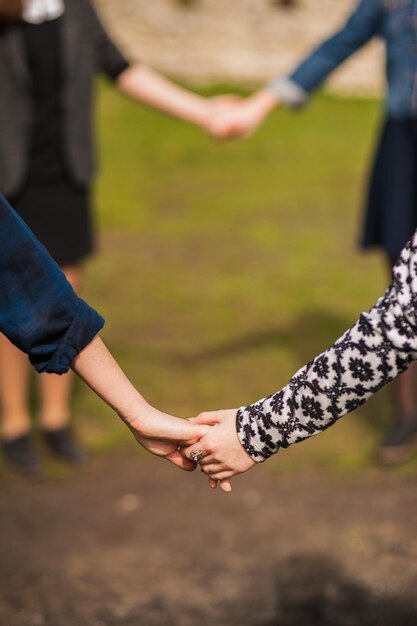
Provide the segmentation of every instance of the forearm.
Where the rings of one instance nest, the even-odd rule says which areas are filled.
[[[281,104],[281,100],[280,96],[269,87],[264,87],[246,99],[246,105],[253,108],[262,119],[271,113],[273,109],[277,107]]]
[[[301,369],[282,390],[248,407],[239,410],[237,418],[238,437],[246,450],[256,462],[265,460],[281,447],[285,448],[323,431],[344,415],[357,408],[417,359],[417,275],[416,271],[417,255],[417,234],[403,251],[395,270],[395,277],[393,283],[386,293],[370,311],[361,315],[357,323],[327,350]]]
[[[149,405],[128,379],[99,337],[96,337],[73,361],[72,368],[96,394],[114,410],[127,425],[139,443],[145,447],[151,453],[166,457],[170,461],[184,469],[191,470],[195,469],[195,464],[184,459],[177,449],[179,444],[187,445],[198,440],[207,433],[208,428],[192,424],[188,421],[179,419],[160,411]]]
[[[136,64],[125,70],[117,80],[117,85],[120,90],[134,99],[151,107],[199,126],[205,127],[209,111],[209,105],[206,99],[178,86],[143,64]]]
[[[361,0],[355,10],[340,30],[325,40],[300,62],[290,75],[283,77],[278,77],[270,82],[269,87],[283,103],[290,107],[297,107],[303,105],[309,95],[313,91],[335,70],[375,35],[379,32],[383,16],[382,3],[378,0]]]
[[[140,413],[148,408],[148,404],[132,384],[117,363],[98,335],[73,361],[72,368],[81,379],[129,425],[139,418]]]

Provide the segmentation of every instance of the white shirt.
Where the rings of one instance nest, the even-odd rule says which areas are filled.
[[[33,24],[39,24],[46,21],[50,21],[59,18],[64,12],[64,0],[23,0],[23,21]]]

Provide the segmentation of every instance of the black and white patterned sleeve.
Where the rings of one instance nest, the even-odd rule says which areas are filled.
[[[247,407],[239,409],[237,416],[237,432],[242,445],[255,461],[262,462],[278,451],[280,447],[285,448],[323,431],[344,415],[360,406],[374,394],[408,367],[417,357],[417,231],[404,249],[393,273],[393,282],[384,295],[368,312],[361,314],[357,322],[329,348],[298,371],[283,389]]]

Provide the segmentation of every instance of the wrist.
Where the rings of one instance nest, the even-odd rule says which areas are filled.
[[[236,418],[236,431],[239,442],[254,462],[259,463],[266,461],[270,456],[279,451],[279,445],[275,445],[272,441],[271,437],[267,438],[264,437],[264,427],[259,425],[258,420],[263,424],[265,420],[263,414],[257,405],[251,405],[247,407],[242,407],[237,411]]]
[[[256,111],[260,115],[264,116],[270,113],[275,107],[279,105],[279,100],[276,94],[271,90],[266,88],[259,91],[249,98],[250,104]]]
[[[209,123],[210,116],[211,112],[211,106],[209,100],[200,96],[196,96],[195,106],[189,120],[204,130],[207,130]]]
[[[305,104],[309,94],[296,82],[290,77],[285,76],[273,80],[265,87],[264,91],[269,91],[272,96],[276,98],[277,103],[281,104],[290,108],[297,108],[301,107]]]
[[[147,420],[147,416],[154,408],[139,394],[130,400],[118,413],[122,420],[137,432],[140,434],[145,434]]]

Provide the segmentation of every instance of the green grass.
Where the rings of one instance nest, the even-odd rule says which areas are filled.
[[[359,312],[371,306],[386,284],[378,254],[359,254],[356,246],[364,187],[380,116],[380,104],[376,100],[344,99],[321,94],[304,113],[276,111],[254,138],[218,145],[196,129],[138,106],[101,84],[98,120],[102,169],[95,190],[102,249],[88,267],[83,295],[108,318],[103,336],[131,378],[147,398],[161,408],[185,417],[207,409],[231,407],[249,403],[283,386],[296,369],[332,342],[356,319]],[[320,436],[279,455],[271,466],[282,472],[314,463],[345,471],[372,465],[372,452],[390,414],[389,394],[385,390],[363,409]],[[98,449],[128,436],[108,409],[87,390],[78,386],[75,402],[86,437]]]

